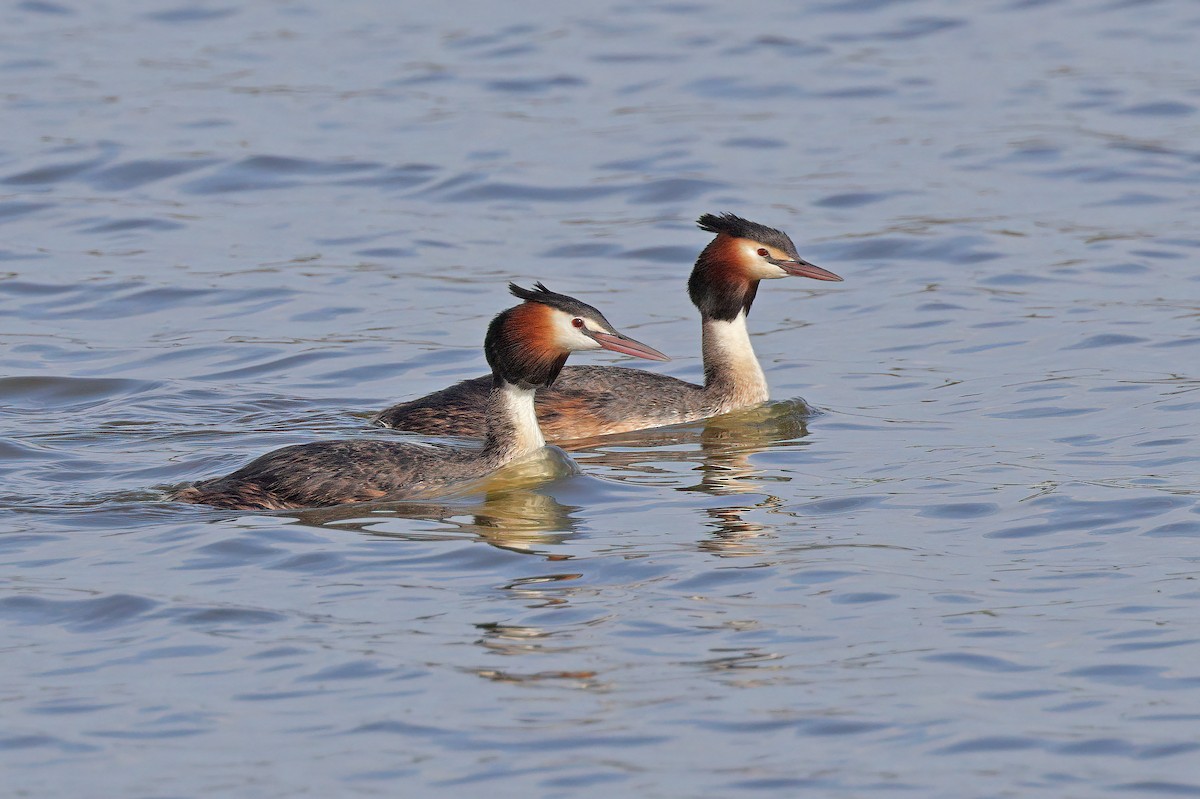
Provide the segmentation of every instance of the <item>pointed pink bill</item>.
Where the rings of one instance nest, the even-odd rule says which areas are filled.
[[[843,281],[841,277],[834,273],[800,259],[792,260],[782,260],[770,258],[769,262],[779,267],[792,276],[806,277],[818,280],[829,281]]]
[[[668,356],[648,346],[621,334],[611,334],[599,332],[589,332],[590,336],[605,349],[624,354],[651,360],[662,361],[671,360]]]

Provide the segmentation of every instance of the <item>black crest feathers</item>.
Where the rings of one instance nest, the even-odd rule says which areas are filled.
[[[554,292],[545,287],[543,283],[537,282],[534,289],[528,289],[521,287],[514,283],[509,284],[509,292],[519,298],[528,302],[536,302],[560,310],[565,313],[577,316],[588,316],[609,326],[601,313],[591,306],[567,295]]]
[[[750,239],[781,250],[790,257],[799,257],[793,242],[786,234],[779,230],[742,218],[730,213],[721,214],[704,214],[696,222],[700,229],[719,234],[724,234],[735,238]]]
[[[588,304],[567,295],[557,293],[548,289],[541,282],[537,282],[534,289],[525,289],[513,283],[509,283],[509,290],[513,295],[529,302],[536,302],[556,309],[573,316],[586,317],[598,323],[606,329],[611,330],[615,329],[599,310]]]
[[[510,293],[520,299],[525,300],[541,302],[543,297],[562,297],[564,296],[551,291],[540,281],[535,284],[535,289],[526,289],[511,281],[508,286]]]

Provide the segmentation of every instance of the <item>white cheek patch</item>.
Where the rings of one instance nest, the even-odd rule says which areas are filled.
[[[555,345],[566,351],[581,351],[601,348],[599,344],[581,329],[574,326],[573,321],[576,317],[555,309],[554,316]],[[585,325],[589,324],[585,319]]]
[[[611,333],[609,331],[585,321],[586,328],[583,330],[577,330],[577,334],[585,341],[584,348],[589,349],[602,349],[601,345],[593,338],[589,335],[585,334],[584,330],[591,333],[597,332],[604,333]]]
[[[760,257],[760,263],[756,269],[754,276],[759,279],[775,279],[782,278],[787,276],[787,272],[779,267],[769,263]]]
[[[766,261],[764,257],[758,254],[758,250],[763,248],[761,244],[748,240],[739,240],[739,257],[742,263],[747,265],[746,272],[748,277],[755,279],[774,279],[786,277],[787,273],[781,268]],[[773,257],[780,258],[780,253],[768,253]]]

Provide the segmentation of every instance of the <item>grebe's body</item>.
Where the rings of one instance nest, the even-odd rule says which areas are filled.
[[[761,280],[795,276],[838,281],[841,277],[801,260],[791,239],[780,231],[729,214],[701,216],[698,226],[717,235],[698,258],[688,282],[689,295],[701,314],[705,383],[700,385],[636,369],[592,366],[566,367],[552,387],[538,392],[534,404],[543,433],[551,442],[578,439],[699,420],[765,402],[770,397],[767,381],[751,345],[746,320]],[[479,377],[386,409],[373,418],[376,423],[396,429],[442,435],[482,436],[486,430],[485,409],[491,378]]]
[[[655,360],[666,360],[666,356],[617,332],[595,308],[539,285],[533,291],[510,285],[511,292],[526,302],[499,314],[489,326],[484,349],[493,373],[479,400],[484,443],[481,451],[386,440],[325,441],[286,447],[258,458],[232,474],[186,487],[175,493],[174,499],[232,509],[278,509],[325,506],[372,500],[426,498],[438,495],[456,484],[480,479],[510,462],[540,449],[545,443],[534,409],[535,391],[555,381],[570,352],[602,348]]]

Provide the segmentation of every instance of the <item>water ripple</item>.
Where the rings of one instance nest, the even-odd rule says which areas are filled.
[[[110,629],[128,624],[158,607],[159,603],[143,597],[127,594],[113,594],[108,596],[74,600],[55,600],[27,595],[12,596],[0,598],[0,616],[23,625],[38,625],[49,624],[60,625],[73,632],[90,632]]]

